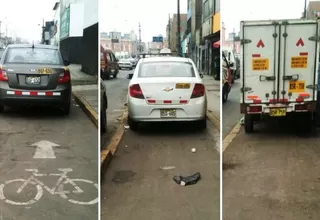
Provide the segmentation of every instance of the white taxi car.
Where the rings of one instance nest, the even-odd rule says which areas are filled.
[[[138,130],[140,122],[153,122],[174,121],[178,122],[187,121],[198,124],[199,129],[205,129],[207,125],[206,122],[207,103],[206,90],[202,78],[192,60],[188,58],[166,56],[161,57],[153,57],[140,59],[134,72],[130,78],[130,82],[128,86],[128,98],[127,102],[128,110],[128,124],[132,130]]]
[[[119,68],[120,69],[128,69],[132,70],[133,69],[133,65],[130,60],[131,59],[122,59],[118,62]]]

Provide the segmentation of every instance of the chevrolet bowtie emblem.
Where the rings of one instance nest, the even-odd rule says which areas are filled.
[[[166,92],[172,91],[174,89],[172,88],[167,87],[162,89],[162,90]]]

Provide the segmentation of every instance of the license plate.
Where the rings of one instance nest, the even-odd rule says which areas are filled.
[[[301,92],[305,92],[305,81],[290,81],[289,84],[289,90],[288,92],[298,93]]]
[[[40,77],[28,76],[26,78],[26,84],[33,85],[39,85],[41,83],[41,79]]]
[[[287,116],[286,115],[286,108],[271,108],[270,111],[270,116],[275,117]]]
[[[189,89],[190,87],[190,83],[177,83],[176,85],[176,89]]]
[[[160,112],[160,116],[163,118],[175,118],[176,116],[176,110],[174,109],[161,109]]]

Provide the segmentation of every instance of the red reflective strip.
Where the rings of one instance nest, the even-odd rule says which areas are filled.
[[[156,100],[148,100],[148,103],[156,103]]]
[[[310,94],[308,93],[301,93],[300,92],[299,97],[303,97],[308,98],[310,97]]]
[[[259,97],[254,95],[250,95],[246,97],[248,98],[246,99],[257,99]]]
[[[301,97],[297,97],[299,98],[296,98],[296,102],[300,103],[304,101],[305,100]]]
[[[260,104],[261,102],[261,100],[255,99],[253,101],[254,104]]]
[[[17,95],[22,95],[22,91],[15,91],[14,94]]]
[[[37,92],[31,91],[30,94],[30,96],[37,96],[39,94]]]
[[[288,102],[288,99],[284,98],[286,99],[279,99],[279,102],[284,102],[282,103],[287,102]]]
[[[300,56],[307,56],[308,54],[308,52],[300,52]]]
[[[269,99],[269,103],[276,103],[278,102],[283,103],[288,102],[288,99],[284,98],[286,99]]]
[[[53,96],[53,92],[46,92],[45,95],[48,96]]]
[[[163,103],[166,104],[171,104],[173,102],[170,100],[164,100]]]
[[[257,58],[262,56],[259,54],[252,54],[252,57]]]
[[[180,104],[186,104],[188,101],[189,100],[180,100]]]

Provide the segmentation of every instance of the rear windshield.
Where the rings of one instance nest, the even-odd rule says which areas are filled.
[[[33,48],[35,49],[29,48],[9,48],[5,58],[5,63],[12,63],[33,64],[44,64],[61,65],[63,64],[62,59],[58,50],[54,49],[46,48]]]
[[[183,62],[148,62],[146,63],[142,63],[139,70],[139,74],[138,76],[143,78],[152,77],[195,77],[195,73],[193,67],[191,63]]]

